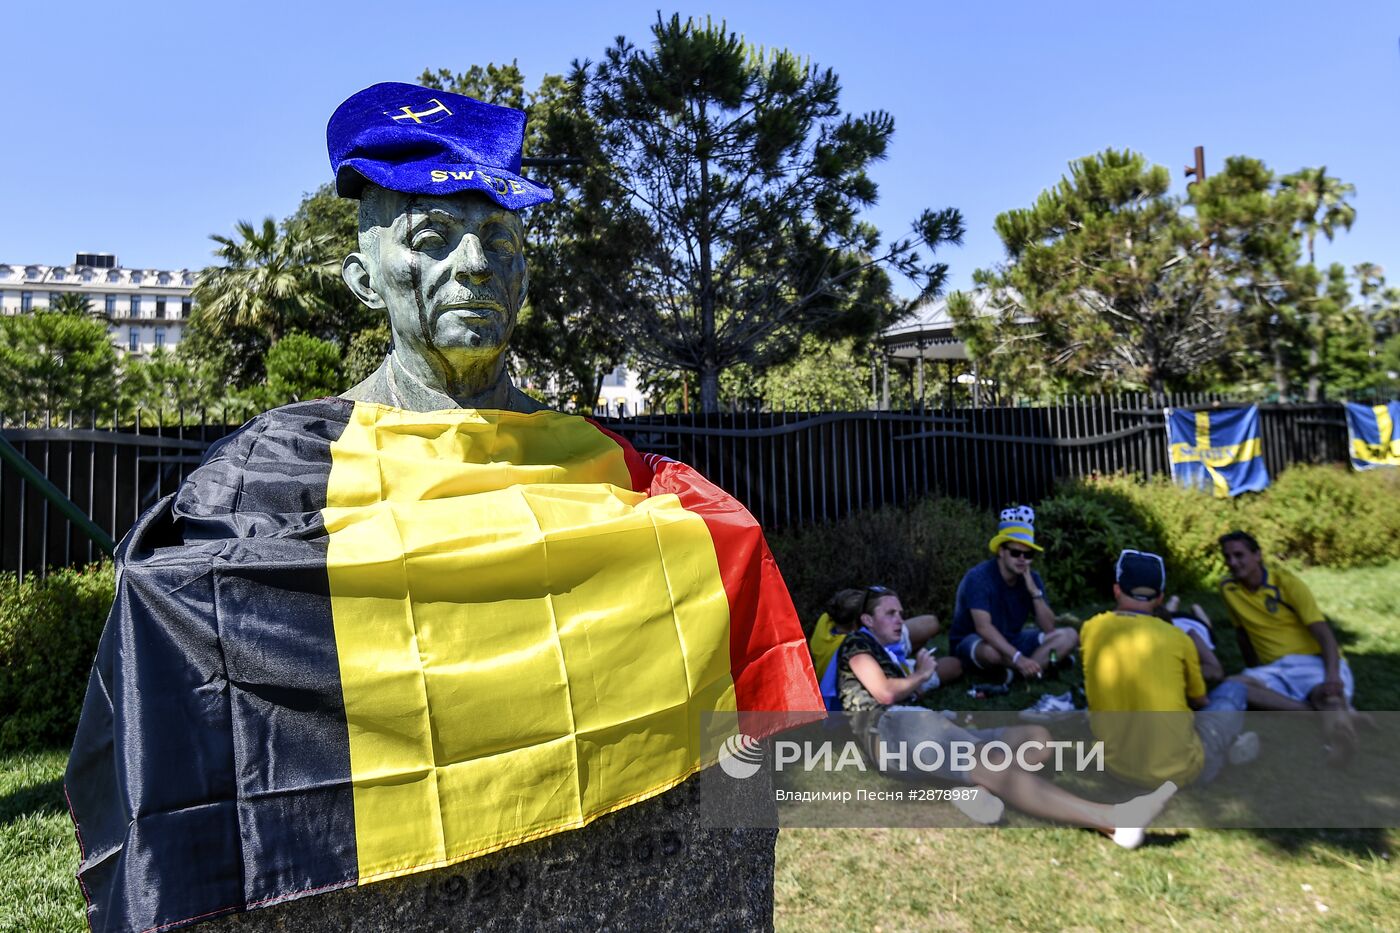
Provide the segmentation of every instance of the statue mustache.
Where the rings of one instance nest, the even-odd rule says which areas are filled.
[[[445,313],[457,310],[476,310],[474,309],[504,311],[508,305],[498,290],[491,288],[469,289],[465,294],[453,296],[434,302],[433,309],[434,320]]]

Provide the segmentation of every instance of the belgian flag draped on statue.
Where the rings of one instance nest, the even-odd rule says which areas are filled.
[[[149,929],[445,865],[561,831],[664,791],[703,767],[698,717],[713,711],[820,710],[814,675],[790,600],[756,522],[737,502],[680,462],[640,454],[589,420],[564,414],[461,410],[420,413],[330,398],[268,411],[219,444],[179,491],[145,514],[120,549],[116,603],[103,635],[65,783],[83,852],[80,874],[93,930]]]

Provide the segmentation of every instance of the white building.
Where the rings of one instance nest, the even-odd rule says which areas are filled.
[[[633,416],[642,413],[645,402],[639,383],[639,374],[623,365],[619,365],[603,377],[594,410],[596,414],[619,417]]]
[[[62,295],[76,293],[86,298],[93,313],[106,319],[111,340],[119,352],[146,355],[159,346],[172,350],[179,342],[193,307],[191,294],[197,272],[189,270],[174,271],[122,268],[113,255],[78,253],[72,265],[56,266],[0,263],[0,315],[22,314],[49,307]]]

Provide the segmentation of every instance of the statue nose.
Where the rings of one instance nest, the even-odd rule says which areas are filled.
[[[476,236],[468,234],[464,236],[453,256],[455,265],[454,275],[459,281],[482,284],[490,278],[490,266],[486,259],[481,242]]]

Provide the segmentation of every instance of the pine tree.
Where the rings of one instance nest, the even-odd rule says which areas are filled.
[[[617,193],[609,220],[628,232],[627,248],[635,251],[621,313],[613,320],[642,360],[661,370],[681,370],[697,375],[702,409],[717,408],[720,372],[739,363],[762,369],[795,353],[808,332],[829,339],[872,333],[889,316],[892,305],[885,267],[913,277],[927,297],[940,289],[947,266],[920,258],[917,249],[961,240],[962,218],[954,208],[922,213],[912,237],[882,246],[878,231],[860,219],[860,211],[875,202],[878,190],[866,170],[886,155],[895,120],[883,111],[854,117],[841,111],[838,76],[785,50],[762,50],[749,45],[724,25],[672,17],[654,24],[650,48],[640,50],[621,37],[596,65],[579,64],[570,79],[599,133],[600,153]]]
[[[1058,185],[1043,192],[1031,207],[1004,212],[994,222],[1009,257],[999,268],[978,271],[973,279],[986,291],[984,311],[967,295],[953,295],[949,308],[972,355],[991,369],[1029,387],[1098,391],[1111,388],[1146,388],[1158,395],[1195,385],[1229,354],[1230,319],[1208,256],[1200,251],[1201,229],[1182,213],[1180,200],[1168,194],[1169,172],[1134,153],[1108,150],[1072,163]]]

